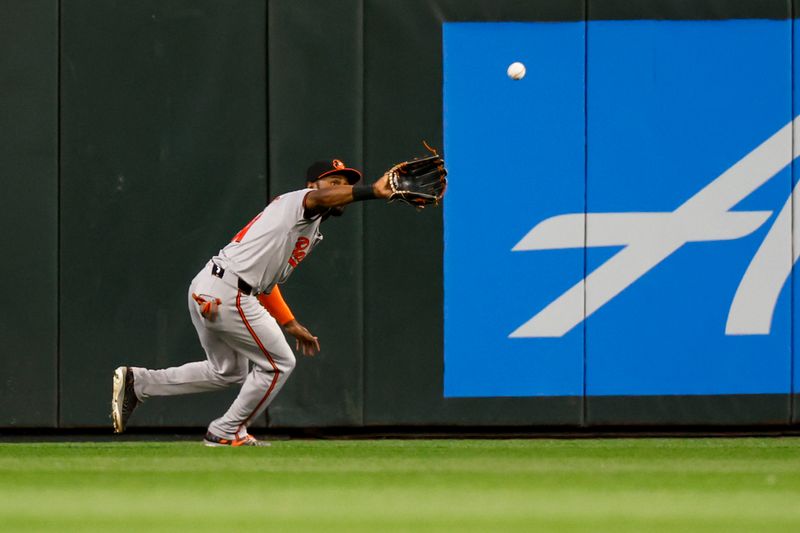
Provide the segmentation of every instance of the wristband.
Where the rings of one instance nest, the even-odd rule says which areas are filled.
[[[256,297],[263,307],[275,318],[278,323],[282,326],[295,319],[295,318],[290,309],[283,298],[278,286],[276,285],[269,294],[260,294]]]
[[[357,185],[352,188],[353,201],[359,201],[372,199],[376,199],[377,197],[371,185]]]

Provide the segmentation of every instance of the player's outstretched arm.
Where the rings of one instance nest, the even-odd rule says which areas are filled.
[[[337,185],[315,190],[309,193],[305,198],[305,210],[312,211],[333,207],[343,206],[356,201],[379,198],[389,198],[392,192],[388,182],[388,176],[386,174],[371,185]]]

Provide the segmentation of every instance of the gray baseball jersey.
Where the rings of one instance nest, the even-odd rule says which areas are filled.
[[[269,293],[275,284],[284,282],[291,274],[296,266],[305,258],[322,239],[319,227],[322,217],[317,216],[310,220],[304,217],[304,202],[306,195],[313,189],[305,189],[288,193],[277,197],[235,236],[233,240],[219,252],[214,261],[228,268],[259,292]]]

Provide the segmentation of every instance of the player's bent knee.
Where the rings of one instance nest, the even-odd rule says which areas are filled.
[[[268,358],[264,359],[257,359],[253,361],[256,366],[256,371],[271,374],[277,370],[281,378],[286,377],[292,372],[296,365],[296,359],[291,349],[287,344],[284,346],[274,346],[268,353]]]
[[[277,366],[279,370],[284,377],[288,377],[292,372],[296,365],[296,358],[292,353],[288,353],[282,357],[277,361]]]
[[[296,359],[294,355],[293,354],[287,359],[286,364],[286,373],[287,375],[291,373],[294,369],[296,366]]]

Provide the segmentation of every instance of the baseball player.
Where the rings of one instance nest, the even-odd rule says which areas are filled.
[[[177,395],[215,390],[239,384],[242,389],[225,414],[210,423],[203,443],[208,446],[264,446],[270,444],[248,435],[248,425],[267,408],[285,383],[295,366],[295,357],[283,333],[295,336],[296,349],[311,357],[320,350],[319,339],[297,321],[282,297],[279,287],[322,240],[320,224],[332,216],[342,215],[345,206],[351,202],[392,196],[388,172],[371,185],[358,185],[362,174],[338,160],[314,163],[307,171],[306,188],[276,197],[223,247],[193,279],[187,294],[190,316],[206,354],[206,360],[158,370],[123,366],[116,369],[113,378],[112,416],[115,434],[123,432],[132,413],[139,404],[151,397]]]

